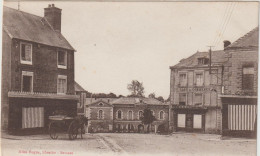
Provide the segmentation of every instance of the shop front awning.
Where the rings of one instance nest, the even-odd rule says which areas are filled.
[[[8,93],[8,97],[11,98],[26,98],[43,99],[54,99],[71,100],[79,100],[79,95],[60,94],[54,93],[48,93],[32,92],[27,92],[13,91],[9,91]]]

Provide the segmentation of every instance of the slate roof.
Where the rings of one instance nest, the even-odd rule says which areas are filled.
[[[93,98],[86,98],[86,100],[85,104],[88,105],[99,101],[103,101],[107,103],[111,103],[110,104],[115,100],[119,98],[95,98],[97,99]]]
[[[74,83],[74,87],[76,92],[86,92],[86,90],[75,81]]]
[[[143,98],[127,97],[122,97],[118,99],[111,102],[111,104],[139,104],[141,103],[153,105],[161,105],[166,104],[158,100],[151,98]]]
[[[252,30],[243,36],[241,37],[237,40],[228,46],[226,49],[237,48],[243,48],[254,47],[258,47],[259,44],[258,40],[259,42],[259,27],[256,27],[256,28]]]
[[[75,51],[74,49],[64,37],[60,32],[54,30],[52,27],[45,18],[21,11],[4,6],[3,9],[3,27],[4,31],[6,31],[11,38],[21,39],[24,40],[38,43],[51,46],[56,47],[62,48]]]
[[[199,67],[206,66],[204,65],[199,65],[198,62],[198,58],[209,58],[209,52],[196,52],[196,53],[187,58],[180,60],[180,62],[179,63],[175,65],[170,67],[171,68],[186,68]],[[212,61],[212,66],[218,65],[222,63],[223,61],[224,63],[225,57],[225,52],[221,50],[222,51],[212,51],[212,57],[211,55]]]

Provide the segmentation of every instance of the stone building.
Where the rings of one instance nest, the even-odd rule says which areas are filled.
[[[163,129],[163,131],[168,131],[169,118],[168,113],[169,115],[169,106],[155,99],[151,98],[138,98],[128,97],[124,97],[113,101],[112,103],[114,107],[113,112],[114,125],[113,127],[115,132],[142,132],[147,131],[148,125],[143,125],[141,122],[140,118],[143,114],[145,108],[149,108],[153,113],[153,116],[154,114],[156,120],[152,123],[151,127],[151,131],[156,133],[158,129]]]
[[[224,51],[212,51],[211,70],[209,67],[210,60],[209,57],[209,52],[198,52],[191,56],[185,59],[182,59],[179,63],[175,65],[170,67],[171,72],[170,85],[170,100],[171,104],[170,125],[170,130],[173,131],[203,132],[210,133],[218,133],[221,129],[221,104],[218,99],[218,95],[221,91],[221,87],[222,79],[221,75],[223,70],[222,64],[224,60]]]
[[[126,97],[122,97],[117,99],[111,98],[94,99],[86,105],[87,110],[86,111],[86,115],[89,119],[90,123],[88,127],[89,132],[142,132],[147,131],[147,125],[142,125],[140,118],[143,113],[145,108],[149,108],[153,113],[156,119],[152,124],[150,129],[153,133],[159,130],[164,131],[168,131],[169,118],[168,113],[169,115],[169,106],[166,104],[159,101],[155,99],[149,98],[140,98]]]
[[[258,48],[259,28],[257,27],[240,38],[233,43],[229,45],[224,49],[226,62],[224,63],[223,86],[223,91],[220,96],[223,108],[223,121],[222,125],[223,129],[223,135],[244,136],[255,136],[256,132],[257,105],[258,73]]]
[[[44,17],[38,16],[18,10],[3,6],[3,23],[2,70],[2,93],[1,100],[2,116],[1,121],[3,129],[7,129],[11,132],[26,132],[30,133],[34,130],[44,131],[48,124],[48,116],[52,115],[58,112],[63,112],[71,116],[76,115],[78,96],[75,95],[74,84],[74,49],[65,38],[61,35],[61,10],[53,5],[49,5],[44,11]]]

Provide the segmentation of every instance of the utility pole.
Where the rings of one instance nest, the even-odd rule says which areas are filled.
[[[18,10],[20,10],[20,0],[18,0]]]
[[[215,46],[207,46],[210,48],[209,51],[209,74],[211,74],[211,70],[212,56],[212,52],[211,48]]]

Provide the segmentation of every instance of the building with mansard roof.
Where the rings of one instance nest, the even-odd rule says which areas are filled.
[[[201,132],[204,133],[221,133],[225,135],[251,136],[256,133],[256,120],[257,113],[256,109],[257,101],[257,87],[258,47],[258,37],[259,31],[257,27],[234,42],[224,41],[224,50],[216,51],[211,51],[211,60],[209,52],[198,52],[191,56],[185,59],[182,59],[178,64],[171,66],[170,97],[171,102],[170,109],[170,130],[175,131]]]

